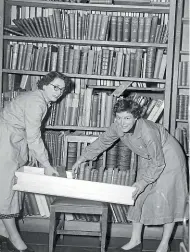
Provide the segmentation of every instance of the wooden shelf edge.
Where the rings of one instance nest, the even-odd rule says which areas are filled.
[[[190,22],[190,18],[184,17],[182,18],[182,22],[187,23],[185,22],[189,23]]]
[[[182,50],[181,49],[180,54],[185,55],[189,55],[190,53],[190,51],[188,50]]]
[[[76,74],[62,73],[65,75],[71,78],[75,78],[90,79],[96,79],[107,80],[124,81],[140,82],[144,82],[161,83],[165,83],[166,81],[167,80],[159,79],[139,78],[133,77],[122,77],[112,76],[94,75],[80,74]],[[18,70],[6,69],[2,69],[3,74],[4,73],[16,74],[33,75],[37,75],[42,76],[47,74],[49,72],[36,71]]]
[[[83,40],[58,38],[52,38],[38,37],[20,36],[16,36],[4,35],[3,38],[4,40],[19,41],[37,42],[44,43],[64,44],[86,45],[91,45],[109,47],[130,47],[136,47],[141,48],[154,47],[166,49],[167,48],[167,44],[152,43],[148,43],[130,42],[124,42],[112,41],[108,41],[88,40]]]
[[[60,9],[60,8],[67,9],[71,9],[92,10],[97,10],[101,11],[105,9],[107,11],[118,11],[139,12],[160,13],[169,13],[169,9],[170,5],[168,3],[152,4],[151,3],[144,5],[131,5],[133,4],[119,5],[99,4],[78,3],[67,2],[49,1],[46,2],[38,0],[7,0],[6,3],[10,5],[29,6],[42,7]]]
[[[77,126],[61,126],[55,125],[57,126],[46,126],[45,129],[48,130],[46,129],[51,130],[71,130],[86,131],[104,131],[108,128],[104,127],[105,128],[99,127],[93,127]]]
[[[125,90],[143,91],[147,92],[145,91],[161,92],[164,92],[165,89],[163,88],[158,88],[144,87],[145,88],[141,87],[129,87]],[[107,89],[114,90],[118,87],[116,86],[108,86],[88,85],[89,88],[98,89]]]
[[[178,86],[179,89],[190,89],[190,86]]]
[[[188,123],[188,120],[180,119],[176,119],[176,122]]]

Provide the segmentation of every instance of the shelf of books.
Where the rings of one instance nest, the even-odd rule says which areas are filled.
[[[183,148],[185,153],[189,156],[189,130],[188,132],[189,125],[188,121],[189,117],[189,73],[190,69],[189,54],[189,38],[188,34],[189,30],[189,10],[188,1],[179,0],[178,2],[176,23],[175,40],[174,70],[173,84],[172,97],[172,105],[171,128],[171,132],[177,139],[181,144]]]
[[[0,99],[1,105],[4,106],[21,92],[36,89],[38,80],[50,71],[59,71],[70,77],[74,87],[68,95],[56,103],[52,104],[43,132],[44,141],[49,152],[52,165],[56,167],[61,167],[63,159],[64,135],[69,134],[88,134],[99,135],[115,120],[112,113],[113,105],[119,99],[112,93],[121,86],[127,84],[127,88],[123,91],[122,96],[129,96],[144,107],[143,114],[144,118],[161,123],[169,130],[171,103],[171,89],[173,64],[173,51],[175,18],[176,0],[161,2],[156,0],[128,1],[117,0],[108,4],[105,0],[95,0],[76,2],[25,0],[4,0],[0,13],[0,60],[0,90],[1,94]],[[80,179],[125,185],[131,185],[134,177],[136,156],[119,141],[107,151],[106,169],[101,171],[101,156],[94,162],[90,172],[84,171]],[[54,198],[45,196],[25,193],[24,216],[41,216],[43,221],[49,218],[49,206]],[[128,223],[127,217],[127,207],[114,204],[110,204],[110,223]],[[76,160],[76,145],[68,146],[69,158],[66,168],[70,169]],[[75,216],[67,215],[68,219],[87,222],[92,221],[97,225],[97,216]],[[184,116],[181,120],[187,120]]]
[[[4,18],[4,34],[1,42],[5,48],[3,56],[4,60],[2,68],[3,82],[2,103],[10,100],[22,91],[36,88],[36,83],[40,77],[50,71],[60,71],[71,77],[75,85],[75,89],[68,102],[74,98],[75,107],[82,108],[82,100],[85,92],[92,93],[93,99],[100,100],[100,95],[107,95],[111,103],[110,95],[113,88],[119,86],[121,82],[130,81],[132,82],[127,95],[138,89],[148,92],[148,98],[153,93],[157,93],[158,99],[165,100],[164,118],[163,123],[168,129],[169,125],[170,97],[171,92],[172,54],[174,31],[174,15],[169,15],[175,11],[175,1],[162,3],[155,1],[150,2],[144,1],[135,3],[129,0],[125,5],[108,4],[91,3],[85,2],[81,3],[48,1],[11,1],[7,0],[4,7],[11,10]],[[76,126],[92,126],[90,125],[81,125],[79,119]],[[102,91],[105,87],[106,91]]]

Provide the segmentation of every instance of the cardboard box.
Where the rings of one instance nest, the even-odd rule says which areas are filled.
[[[60,196],[85,199],[89,200],[105,202],[121,204],[128,205],[133,205],[134,201],[132,198],[132,194],[135,189],[134,187],[96,182],[86,181],[81,180],[58,177],[51,176],[47,176],[43,174],[43,168],[29,167],[23,167],[16,171],[15,174],[17,182],[13,187],[13,191],[14,190],[29,192],[48,195]]]

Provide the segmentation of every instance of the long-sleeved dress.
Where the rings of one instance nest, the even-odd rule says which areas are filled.
[[[14,183],[14,172],[21,166],[25,164],[28,158],[28,147],[39,162],[43,165],[49,164],[48,155],[41,137],[41,123],[47,111],[47,103],[42,90],[37,90],[32,92],[28,92],[20,95],[4,108],[0,113],[0,218],[4,218],[5,215],[13,215],[19,213],[21,203],[19,193],[11,189]]]
[[[110,146],[118,139],[120,138],[122,142],[138,155],[138,164],[136,181],[140,183],[147,184],[145,191],[139,195],[135,202],[134,206],[129,206],[128,219],[135,222],[139,222],[146,225],[160,225],[172,222],[182,221],[185,202],[187,194],[186,158],[179,144],[166,130],[163,126],[144,119],[138,119],[133,133],[123,133],[116,122],[111,125],[106,132],[101,135],[98,139],[85,149],[83,155],[86,160],[91,160]]]

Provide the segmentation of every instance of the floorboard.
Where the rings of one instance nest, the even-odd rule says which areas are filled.
[[[65,236],[64,239],[58,239],[56,245],[54,252],[100,252],[100,243],[98,238],[94,237]],[[48,234],[42,233],[36,233],[24,232],[23,231],[22,236],[24,240],[27,244],[28,245],[33,248],[35,252],[48,252]],[[120,247],[129,241],[129,239],[121,238],[110,238],[112,239],[108,240],[108,245],[107,252],[114,252],[115,248]],[[148,239],[143,241],[143,252],[155,252],[159,244],[159,240],[157,240]],[[173,240],[171,244],[171,252],[179,252],[179,246],[180,240]],[[2,244],[0,238],[1,247],[0,252],[8,252],[9,250],[7,249],[6,242],[5,242],[2,237]]]

